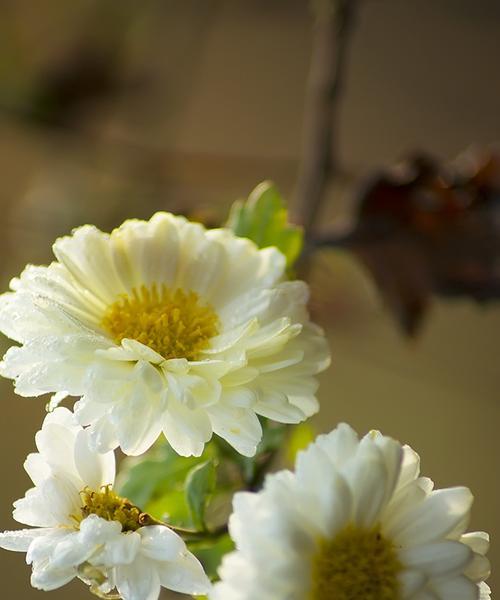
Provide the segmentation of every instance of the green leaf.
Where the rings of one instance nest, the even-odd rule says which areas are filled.
[[[177,488],[165,492],[160,496],[153,499],[145,505],[145,511],[156,519],[177,526],[191,528],[192,524],[190,512],[186,502],[185,493],[182,485]]]
[[[294,464],[298,452],[305,449],[315,438],[315,432],[312,426],[308,422],[304,422],[292,428],[291,428],[287,446],[287,460],[292,464]]]
[[[275,453],[283,447],[288,426],[278,423],[274,423],[264,419],[260,419],[261,421],[263,434],[254,457],[247,457],[240,454],[222,438],[215,438],[214,442],[217,448],[219,456],[221,460],[219,467],[219,474],[224,471],[224,466],[230,463],[236,466],[241,476],[240,486],[247,486],[254,482],[260,468],[263,459],[265,460],[267,455],[271,453]]]
[[[136,505],[156,518],[178,526],[192,527],[191,513],[187,504],[184,490],[186,477],[193,468],[217,455],[213,444],[207,444],[202,457],[181,457],[166,443],[158,443],[147,455],[139,458],[127,458],[122,463],[116,487],[121,495],[128,498]]]
[[[303,233],[302,228],[288,223],[288,213],[285,202],[272,182],[266,181],[258,185],[250,195],[247,201],[238,201],[234,203],[231,209],[227,224],[237,236],[249,238],[261,248],[275,246],[286,256],[288,268],[292,267],[299,256],[303,245]]]
[[[216,468],[214,460],[209,460],[192,468],[187,477],[185,487],[187,503],[189,507],[193,523],[198,530],[206,530],[205,517],[205,510],[216,485]]]

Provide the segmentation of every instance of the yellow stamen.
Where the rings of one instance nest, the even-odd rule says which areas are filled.
[[[107,309],[101,324],[118,344],[125,338],[134,339],[153,349],[166,359],[181,358],[196,360],[200,352],[208,347],[210,339],[218,334],[219,320],[212,307],[201,303],[198,295],[194,292],[180,289],[172,290],[164,284],[160,286],[153,284],[150,288],[143,286],[133,289],[131,295],[124,294]]]
[[[313,560],[311,600],[400,600],[401,592],[398,577],[402,567],[393,544],[382,536],[379,527],[368,529],[349,525],[330,540],[322,540],[319,551]]]
[[[76,515],[71,516],[78,524],[89,515],[94,514],[106,520],[120,522],[122,526],[122,531],[134,531],[144,526],[151,525],[159,523],[148,514],[143,512],[136,506],[132,504],[129,500],[118,495],[108,486],[102,487],[99,491],[95,491],[87,487],[79,493],[82,501],[81,513]]]

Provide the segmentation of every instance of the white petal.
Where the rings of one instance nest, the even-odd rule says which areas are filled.
[[[51,470],[49,466],[42,456],[38,453],[32,453],[27,456],[23,466],[25,470],[35,485],[39,484],[44,480],[48,478],[51,474]]]
[[[18,522],[33,526],[50,527],[72,523],[70,515],[78,512],[80,505],[79,490],[72,482],[61,474],[46,479],[38,486],[28,491],[23,499],[17,500],[14,504],[13,518]]]
[[[252,409],[234,407],[221,403],[207,408],[207,412],[214,432],[225,440],[241,454],[251,457],[255,455],[256,449],[262,437],[262,428],[259,420]]]
[[[399,574],[398,578],[402,588],[402,596],[403,600],[406,600],[414,597],[415,593],[422,589],[428,579],[425,574],[419,571],[405,569]]]
[[[160,592],[160,580],[156,568],[150,561],[139,556],[132,564],[117,567],[116,572],[116,586],[123,600],[157,600]]]
[[[75,230],[72,236],[67,236],[57,239],[53,246],[53,251],[59,262],[64,265],[79,284],[90,292],[105,305],[113,302],[118,294],[123,291],[111,258],[108,239],[110,237],[92,226],[86,225]]]
[[[368,437],[374,441],[377,446],[381,451],[382,456],[384,460],[387,479],[386,490],[386,495],[383,502],[384,507],[389,502],[396,488],[400,475],[404,452],[400,443],[377,432],[374,434],[368,434]]]
[[[150,362],[152,364],[160,364],[165,360],[161,355],[151,348],[134,339],[124,338],[121,342],[122,347],[129,356],[129,360],[146,361]],[[110,350],[119,350],[117,349],[111,349],[107,351],[109,356]]]
[[[473,554],[472,560],[464,571],[464,575],[465,575],[470,579],[475,582],[479,582],[486,579],[490,576],[491,570],[491,565],[489,559],[479,554]]]
[[[49,424],[56,424],[66,428],[69,430],[76,431],[78,427],[73,414],[70,410],[64,407],[58,407],[47,414],[42,425],[42,429]]]
[[[310,502],[314,504],[314,510],[309,510],[310,518],[314,519],[323,535],[328,537],[333,536],[341,527],[352,521],[353,507],[353,497],[349,486],[344,477],[333,467],[330,459],[324,451],[315,444],[311,444],[308,449],[299,453],[296,463],[296,475],[298,484],[311,498]]]
[[[226,273],[228,259],[225,252],[225,248],[220,244],[210,239],[198,224],[186,224],[182,232],[183,238],[181,242],[183,248],[177,279],[177,285],[185,289],[191,289],[207,298],[211,297],[212,290],[218,288],[221,275]]]
[[[330,459],[337,468],[341,469],[347,461],[351,459],[357,451],[359,443],[359,439],[355,431],[348,424],[341,423],[329,434],[325,434],[318,436],[315,443],[326,452]]]
[[[228,298],[237,298],[249,290],[256,291],[273,285],[279,281],[283,275],[286,264],[285,258],[276,248],[268,248],[258,251],[254,243],[245,238],[239,238],[223,230],[211,230],[208,235],[212,238],[216,238],[224,241],[225,250],[230,260],[227,261],[228,270],[224,279],[213,291],[210,299],[216,308],[221,302],[227,303]]]
[[[156,213],[149,222],[145,222],[130,220],[111,233],[110,238],[111,251],[115,268],[124,286],[130,291],[132,287],[138,287],[155,283],[173,284],[176,276],[179,250],[179,235],[178,230],[184,221],[182,217],[177,217],[164,213]]]
[[[43,567],[38,569],[34,569],[31,578],[31,585],[36,588],[46,591],[51,591],[65,585],[78,575],[75,568],[59,569],[52,569],[47,567]]]
[[[90,560],[91,564],[100,565],[105,565],[109,567],[117,565],[129,565],[137,558],[141,544],[141,536],[136,532],[127,532],[116,536],[106,542],[102,550]]]
[[[432,542],[444,537],[453,529],[458,521],[462,520],[469,511],[473,499],[470,491],[466,488],[457,487],[448,489],[435,491],[415,508],[404,515],[404,523],[395,528],[391,537],[398,543],[410,546]]]
[[[108,521],[93,514],[92,514],[81,521],[79,535],[83,544],[102,544],[115,539],[121,535],[122,527],[120,523],[116,521]]]
[[[422,590],[421,590],[411,597],[411,600],[442,600],[438,595],[431,590],[427,588]]]
[[[314,415],[319,412],[320,408],[319,401],[314,395],[310,394],[308,395],[289,395],[288,399],[291,404],[297,408],[308,418]]]
[[[46,463],[55,470],[60,471],[76,476],[76,470],[74,462],[74,449],[76,434],[76,430],[67,428],[66,426],[49,422],[44,424],[41,430],[35,434],[35,438],[37,447],[41,455]]]
[[[212,427],[206,411],[202,409],[196,409],[192,410],[181,404],[172,398],[169,402],[167,410],[164,416],[163,427],[164,434],[170,444],[175,451],[182,456],[200,456],[203,451],[205,443],[209,441],[212,435]]]
[[[182,539],[172,530],[167,527],[161,526],[149,526],[140,528],[137,532],[141,537],[141,553],[147,557],[159,561],[168,561],[175,560],[185,549],[185,545]]]
[[[161,413],[154,404],[151,398],[145,397],[141,397],[141,388],[137,387],[133,393],[129,395],[126,401],[119,405],[113,407],[110,414],[110,419],[113,423],[117,440],[124,453],[130,456],[137,456],[142,454],[148,450],[153,444],[161,433],[162,428],[161,419]],[[139,403],[134,401],[139,399]]]
[[[432,584],[440,599],[447,600],[477,600],[479,591],[477,585],[473,583],[465,577],[461,576],[453,579],[449,579],[437,580]]]
[[[95,422],[88,428],[89,436],[89,441],[90,447],[100,453],[107,453],[116,448],[119,444],[114,426],[112,424],[105,416]]]
[[[354,504],[353,519],[356,524],[370,528],[378,519],[387,495],[387,472],[381,455],[377,447],[372,444],[364,445],[363,440],[360,445],[356,457],[351,468],[346,468],[344,472],[345,477],[350,486]]]
[[[87,561],[96,549],[95,545],[83,543],[79,532],[75,531],[67,536],[56,545],[51,561],[51,565],[56,568],[61,568],[65,569],[71,567],[75,567]]]
[[[398,487],[403,487],[412,481],[413,481],[419,476],[420,468],[420,456],[408,446],[406,444],[403,448],[403,455],[400,475],[398,483]]]
[[[195,595],[206,594],[210,588],[210,583],[200,563],[191,553],[187,551],[174,561],[160,563],[158,569],[161,585],[170,590],[182,593]]]
[[[115,459],[114,452],[110,452],[103,454],[97,453],[89,448],[90,438],[90,433],[86,430],[80,430],[76,437],[74,448],[74,461],[78,472],[83,482],[89,487],[96,490],[105,485],[110,485],[114,484],[115,474]]]
[[[39,569],[42,565],[47,565],[54,552],[54,551],[58,544],[68,536],[73,536],[74,530],[58,527],[60,528],[45,529],[45,534],[35,537],[29,547],[26,556],[26,560],[27,564],[33,564],[33,569]]]
[[[305,420],[306,416],[298,407],[290,403],[287,396],[285,394],[278,392],[264,391],[260,397],[259,401],[254,404],[254,411],[258,414],[278,422],[294,424]]]
[[[42,528],[37,529],[25,529],[10,531],[5,531],[0,533],[0,547],[7,550],[23,552],[27,552],[31,543],[35,538],[46,535],[52,531],[52,529]]]
[[[458,542],[445,540],[445,541],[404,549],[399,554],[401,561],[411,569],[424,571],[428,575],[434,577],[440,577],[446,575],[457,574],[462,571],[472,557],[472,551],[465,545]]]
[[[484,532],[471,532],[461,536],[460,541],[463,543],[468,545],[475,553],[483,555],[488,551],[490,543],[490,539],[488,533]]]
[[[15,379],[16,391],[21,396],[38,396],[42,394],[63,391],[71,395],[80,396],[85,392],[83,384],[87,367],[94,358],[95,350],[106,347],[107,343],[103,339],[93,336],[76,334],[68,335],[52,335],[32,339],[21,347],[12,347],[6,353],[0,366],[1,375]]]

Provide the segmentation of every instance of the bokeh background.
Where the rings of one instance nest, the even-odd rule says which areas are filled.
[[[156,0],[109,2],[85,0],[3,0],[0,9],[0,281],[3,290],[26,263],[48,263],[54,238],[85,222],[108,230],[130,216],[146,218],[161,209],[184,213],[213,224],[222,222],[233,199],[246,196],[261,179],[273,179],[287,198],[293,195],[299,165],[306,83],[314,31],[307,0]],[[467,484],[476,494],[472,527],[489,531],[494,538],[490,556],[494,570],[500,559],[499,472],[499,361],[500,305],[493,302],[481,307],[466,297],[449,300],[434,298],[416,337],[405,336],[385,306],[367,270],[348,251],[322,250],[311,271],[316,317],[327,329],[334,357],[331,369],[322,377],[321,414],[314,423],[323,432],[344,419],[363,432],[374,427],[412,445],[422,455],[423,469],[440,486]],[[368,0],[359,4],[340,113],[339,145],[342,173],[329,188],[322,223],[349,220],[355,208],[353,187],[358,180],[405,154],[422,149],[446,161],[473,144],[483,146],[500,139],[500,92],[499,63],[500,5],[496,0]],[[13,528],[11,502],[24,494],[29,482],[21,467],[44,413],[44,399],[23,399],[13,395],[11,382],[1,380],[2,432],[0,439],[0,528]],[[36,599],[43,593],[29,588],[29,572],[21,555],[1,554],[2,598]],[[87,598],[88,591],[79,582],[51,594],[53,598]],[[494,592],[500,576],[490,578]]]

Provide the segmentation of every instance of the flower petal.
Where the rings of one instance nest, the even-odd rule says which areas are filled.
[[[171,398],[163,420],[163,431],[165,436],[172,447],[176,452],[182,456],[200,456],[203,451],[205,443],[211,439],[212,433],[212,427],[208,416],[205,410],[201,409],[191,409],[181,404],[173,398]]]
[[[116,586],[123,600],[157,600],[160,593],[160,579],[156,567],[148,560],[139,556],[134,562],[128,565],[118,566],[116,570]]]
[[[207,408],[208,415],[214,432],[224,439],[242,455],[251,457],[255,455],[256,449],[262,437],[262,428],[260,422],[255,413],[252,409],[235,407],[220,403]]]
[[[25,529],[10,531],[5,531],[0,533],[0,547],[7,550],[22,552],[27,552],[31,543],[35,538],[46,535],[55,530],[48,528],[39,528],[35,529]]]
[[[196,595],[206,594],[210,588],[210,583],[206,575],[200,562],[190,552],[186,552],[174,561],[160,563],[158,570],[161,584],[165,588],[182,593]]]
[[[115,459],[114,452],[109,452],[104,454],[100,454],[91,450],[90,443],[90,433],[86,430],[80,430],[77,435],[74,445],[74,460],[76,468],[81,478],[85,485],[93,489],[97,490],[104,485],[110,485],[114,484],[115,474]]]
[[[148,526],[140,528],[137,532],[141,537],[141,554],[154,560],[161,561],[168,561],[175,560],[184,551],[186,547],[182,538],[172,530],[164,526]]]

